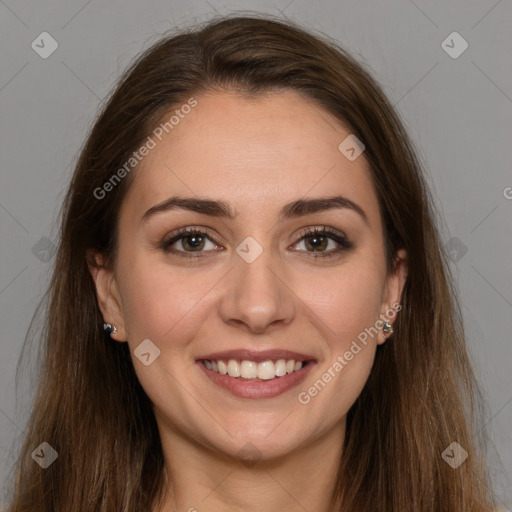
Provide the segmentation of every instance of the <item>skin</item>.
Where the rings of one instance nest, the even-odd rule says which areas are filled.
[[[297,400],[298,394],[313,385],[349,347],[363,330],[375,324],[393,304],[399,303],[407,271],[405,251],[399,251],[395,273],[386,275],[382,225],[376,196],[364,154],[351,163],[337,148],[351,131],[324,110],[290,90],[249,99],[232,92],[213,92],[196,97],[198,104],[143,160],[123,203],[119,219],[119,253],[113,269],[90,267],[96,286],[98,299],[105,321],[117,326],[116,341],[129,343],[137,376],[152,402],[161,435],[168,480],[164,511],[328,511],[345,433],[346,416],[367,381],[378,345],[387,341],[380,330],[328,384],[304,406]],[[261,399],[240,398],[213,384],[194,362],[199,355],[236,348],[259,350],[288,349],[311,355],[317,362],[304,383],[277,397]],[[141,221],[144,212],[172,196],[202,197],[227,201],[239,213],[234,220],[182,210],[171,210]],[[301,198],[329,197],[340,194],[350,199],[366,211],[368,223],[353,209],[333,209],[283,221],[276,218],[282,205]],[[205,242],[202,259],[187,259],[162,250],[161,240],[181,227],[208,227],[215,240]],[[345,234],[355,246],[330,258],[313,258],[310,238],[300,241],[304,228],[325,226]],[[154,363],[145,367],[132,353],[144,339],[149,339],[162,351]],[[262,255],[249,264],[234,250],[249,235],[263,247]],[[239,450],[251,442],[258,462],[251,466],[240,460]],[[192,252],[184,239],[173,244],[174,249]],[[327,252],[339,246],[333,240],[320,250]]]

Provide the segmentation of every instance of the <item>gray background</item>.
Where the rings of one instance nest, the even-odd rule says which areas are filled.
[[[197,0],[184,2],[153,0],[143,2],[85,0],[36,2],[0,0],[0,133],[1,157],[0,220],[1,235],[0,284],[1,360],[0,391],[0,484],[8,477],[24,430],[31,391],[30,369],[25,373],[16,396],[14,377],[28,323],[48,281],[58,211],[79,148],[100,104],[130,60],[167,30],[208,19],[213,15],[251,10],[289,18],[337,39],[344,47],[369,66],[403,118],[424,163],[437,205],[444,217],[443,238],[450,245],[451,265],[458,283],[469,345],[488,403],[484,420],[492,441],[487,452],[501,509],[512,509],[512,395],[511,358],[512,274],[510,267],[512,224],[512,180],[510,152],[512,129],[511,2],[506,0],[458,1],[333,1],[280,0],[238,2]],[[59,43],[56,51],[44,60],[30,45],[43,32],[48,32]],[[452,58],[440,44],[456,30],[470,45],[458,58]],[[460,41],[447,39],[452,52],[461,50]]]

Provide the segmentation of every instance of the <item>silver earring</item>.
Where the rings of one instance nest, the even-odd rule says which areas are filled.
[[[394,331],[392,325],[392,324],[384,320],[382,329],[385,336],[387,339]]]
[[[112,324],[108,323],[104,323],[103,329],[104,327],[104,332],[109,335],[114,334],[117,332],[117,328]]]

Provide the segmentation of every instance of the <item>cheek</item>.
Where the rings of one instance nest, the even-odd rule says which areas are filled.
[[[379,317],[384,279],[384,272],[381,266],[371,263],[365,264],[355,259],[327,273],[319,275],[314,279],[302,280],[299,285],[299,295],[319,321],[319,327],[325,335],[333,355],[345,350],[352,340],[357,338],[359,334],[374,326]]]
[[[151,339],[159,346],[168,345],[167,339],[177,340],[181,338],[175,334],[183,329],[183,325],[192,323],[201,310],[201,301],[218,279],[213,273],[201,273],[201,279],[197,279],[197,273],[168,265],[153,258],[148,258],[142,253],[138,255],[132,255],[119,265],[120,280],[122,284],[121,293],[123,300],[123,311],[129,342],[135,344],[136,340]]]
[[[379,316],[383,277],[381,270],[373,265],[348,265],[321,282],[316,281],[317,286],[304,286],[300,297],[307,297],[307,308],[314,312],[318,327],[325,341],[326,359],[321,363],[317,374],[307,387],[302,388],[298,397],[299,403],[307,407],[310,417],[322,417],[321,431],[333,424],[346,415],[359,396],[371,372],[376,351],[378,330],[374,326]]]
[[[120,280],[122,284],[121,293],[123,300],[123,309],[128,341],[132,355],[142,341],[148,339],[161,350],[155,364],[147,366],[141,365],[133,355],[132,359],[139,381],[152,401],[165,409],[167,403],[174,403],[178,408],[185,407],[180,386],[173,385],[174,381],[170,375],[179,376],[178,380],[186,378],[192,360],[188,351],[189,344],[202,324],[201,316],[207,302],[204,298],[207,293],[215,284],[215,280],[207,273],[203,279],[194,278],[194,273],[181,271],[163,263],[152,261],[141,253],[140,257],[134,254],[119,265]]]

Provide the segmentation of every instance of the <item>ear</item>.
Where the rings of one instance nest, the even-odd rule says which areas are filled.
[[[107,267],[102,254],[99,251],[87,250],[87,259],[88,267],[94,281],[98,303],[104,319],[104,323],[110,323],[116,327],[117,332],[111,334],[111,338],[120,342],[126,341],[127,337],[125,327],[122,304],[116,278],[113,269]]]
[[[383,300],[381,306],[380,320],[393,324],[399,311],[401,308],[400,303],[404,286],[407,278],[408,269],[407,258],[407,253],[404,249],[400,249],[396,255],[394,263],[394,271],[388,276],[383,295]],[[381,329],[376,343],[382,344],[387,340]]]

